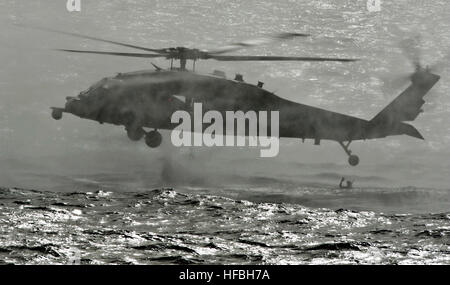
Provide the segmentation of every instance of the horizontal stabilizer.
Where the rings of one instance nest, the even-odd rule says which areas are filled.
[[[400,132],[403,134],[407,135],[420,139],[424,140],[424,138],[420,133],[414,126],[404,123],[403,122],[400,126]]]

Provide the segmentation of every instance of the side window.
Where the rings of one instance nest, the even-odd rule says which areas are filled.
[[[184,103],[186,103],[186,97],[182,95],[175,95],[177,94],[173,95],[174,98]]]

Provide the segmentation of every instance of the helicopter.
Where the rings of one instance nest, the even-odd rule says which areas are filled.
[[[280,33],[262,39],[239,42],[214,50],[204,50],[183,47],[161,48],[150,48],[63,31],[51,30],[51,31],[85,39],[103,42],[144,51],[143,53],[64,49],[57,49],[62,52],[144,58],[164,58],[170,60],[170,68],[164,69],[152,63],[154,69],[123,73],[104,78],[75,97],[66,97],[65,107],[51,107],[54,120],[62,119],[63,113],[69,113],[84,119],[90,119],[98,122],[124,126],[129,139],[136,142],[145,137],[145,143],[151,148],[155,148],[162,144],[162,136],[158,130],[173,130],[175,126],[171,121],[171,115],[178,110],[192,111],[193,103],[202,102],[204,111],[215,110],[221,113],[228,111],[279,111],[279,138],[313,139],[314,145],[320,145],[321,140],[337,141],[348,156],[348,163],[352,166],[358,166],[360,159],[348,148],[353,141],[374,139],[397,135],[406,135],[420,139],[424,139],[417,129],[404,121],[413,121],[422,112],[423,98],[441,77],[431,72],[430,68],[422,66],[416,58],[412,58],[415,68],[414,72],[406,77],[411,84],[389,104],[370,120],[360,118],[286,100],[263,88],[263,81],[256,84],[245,82],[242,74],[236,74],[234,78],[227,78],[224,72],[216,70],[209,74],[202,74],[195,72],[195,63],[200,60],[235,61],[314,61],[355,62],[359,59],[310,57],[280,56],[226,55],[226,53],[257,45],[300,37],[307,37],[311,35],[300,33]],[[193,70],[188,70],[186,66],[188,60],[193,62]],[[180,63],[179,67],[172,66],[175,59]],[[147,132],[144,128],[152,129]]]

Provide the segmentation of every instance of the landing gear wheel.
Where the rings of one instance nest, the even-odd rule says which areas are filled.
[[[145,134],[144,130],[141,128],[128,128],[126,129],[128,138],[133,141],[139,141]]]
[[[56,120],[60,120],[62,118],[63,112],[61,109],[58,109],[54,108],[53,110],[52,108],[52,112],[51,114],[52,118]]]
[[[350,155],[348,159],[349,164],[353,166],[355,166],[359,164],[359,157],[356,155]]]
[[[351,166],[355,166],[359,164],[359,158],[357,155],[353,155],[351,149],[350,151],[349,146],[351,142],[351,140],[349,140],[345,145],[342,141],[338,141],[338,142],[347,154],[349,157],[348,156],[348,161]]]
[[[154,130],[149,132],[148,132],[145,137],[145,143],[151,148],[155,148],[159,146],[161,144],[162,140],[162,136],[158,131]]]

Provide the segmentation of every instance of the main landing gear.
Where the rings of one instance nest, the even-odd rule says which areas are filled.
[[[144,135],[145,135],[145,131],[141,128],[126,128],[128,138],[133,141],[137,141],[141,140]]]
[[[159,146],[162,142],[162,135],[156,129],[146,133],[143,128],[139,127],[137,128],[126,128],[128,138],[133,141],[138,141],[142,139],[145,135],[145,143],[151,148],[155,148]]]
[[[352,153],[350,149],[349,151],[349,146],[351,142],[352,141],[348,141],[347,144],[345,144],[341,141],[338,141],[338,142],[342,147],[347,154],[349,156],[348,161],[350,165],[355,166],[359,164],[359,157],[356,155],[352,155]]]
[[[155,148],[159,146],[161,144],[162,140],[162,136],[156,129],[145,134],[145,143],[151,148]]]

